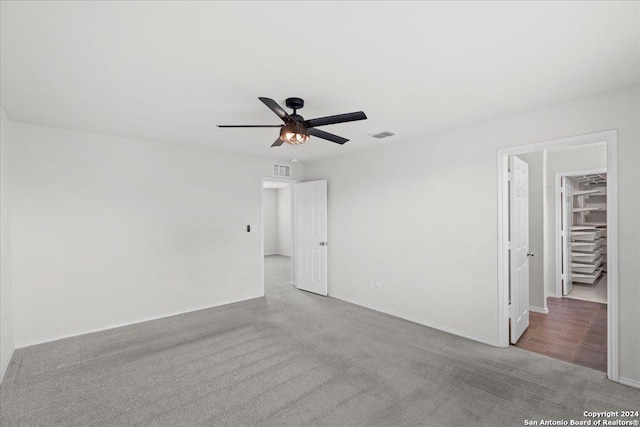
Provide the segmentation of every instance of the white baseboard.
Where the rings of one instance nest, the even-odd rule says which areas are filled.
[[[544,308],[532,306],[529,306],[529,311],[544,314],[548,314],[549,312],[548,308]]]
[[[618,382],[624,385],[640,389],[640,381],[638,381],[626,378],[619,377]]]
[[[329,296],[349,303],[373,310],[409,321],[415,323],[465,338],[496,347],[500,347],[498,341],[493,341],[462,331],[442,325],[409,316],[389,310],[381,308],[347,298],[330,294]]]
[[[554,291],[545,290],[545,299],[549,297],[558,298],[562,297],[562,295],[556,295],[556,292]]]
[[[13,346],[12,346],[8,360],[6,366],[1,366],[0,369],[0,384],[1,384],[7,371],[13,357],[15,351],[15,347]]]
[[[118,328],[161,319],[208,309],[222,306],[230,304],[242,302],[264,297],[264,294],[233,300],[231,300],[216,304],[203,306],[183,311],[167,313],[155,316],[152,316],[129,322],[114,324],[100,328],[92,329],[53,337],[39,340],[16,343],[15,349],[18,349],[60,340],[79,336]]]

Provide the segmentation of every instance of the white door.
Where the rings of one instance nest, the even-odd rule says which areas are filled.
[[[562,256],[562,289],[563,295],[568,295],[572,289],[571,264],[571,229],[573,210],[572,182],[570,178],[566,177],[561,177],[561,196],[560,202],[562,216],[560,225],[561,229],[560,232]]]
[[[529,324],[529,223],[528,164],[515,156],[510,156],[510,163],[511,179],[510,184],[510,241],[511,275],[510,279],[511,291],[511,343],[516,343]]]
[[[296,255],[295,282],[296,288],[327,296],[327,180],[319,180],[295,184],[295,220],[296,224],[295,231],[295,247]]]

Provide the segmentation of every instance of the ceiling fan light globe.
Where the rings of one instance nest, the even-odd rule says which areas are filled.
[[[305,143],[309,138],[309,136],[305,129],[300,129],[300,132],[290,128],[284,127],[281,131],[280,135],[280,139],[288,144],[297,145]]]

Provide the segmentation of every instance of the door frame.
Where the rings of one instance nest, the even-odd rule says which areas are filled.
[[[561,213],[561,207],[556,199],[555,210],[555,220],[554,243],[556,249],[555,260],[555,287],[555,297],[559,298],[563,297],[562,280],[562,265],[563,261],[561,253],[560,225],[562,220]],[[575,171],[559,172],[555,173],[554,190],[556,195],[560,194],[561,182],[562,177],[568,177],[603,173],[607,173],[607,168],[598,168],[600,169],[581,170]],[[607,226],[609,222],[609,213],[607,210]],[[609,189],[609,183],[607,179],[607,192]]]
[[[508,233],[508,156],[555,148],[563,148],[603,142],[607,142],[607,226],[608,250],[607,257],[608,269],[607,280],[608,318],[607,322],[608,334],[607,343],[608,359],[607,376],[611,381],[619,382],[619,299],[618,276],[619,269],[618,256],[618,170],[617,129],[605,131],[501,148],[496,150],[497,186],[497,218],[498,258],[497,266],[498,346],[509,347],[509,305],[508,294],[509,288]]]
[[[260,181],[260,239],[261,255],[260,259],[261,271],[261,282],[262,296],[265,297],[265,282],[264,253],[264,203],[262,190],[265,181],[270,182],[285,182],[290,184],[291,204],[291,234],[292,238],[291,247],[291,277],[290,284],[295,285],[295,219],[295,206],[294,202],[295,196],[295,184],[301,182],[301,180],[294,179],[263,176]]]

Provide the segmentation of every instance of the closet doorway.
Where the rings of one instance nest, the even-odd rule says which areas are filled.
[[[299,181],[275,178],[262,178],[261,185],[262,226],[263,284],[263,293],[266,295],[289,290],[293,286],[295,277],[294,248],[295,244],[293,236],[294,232],[293,213],[293,185]]]
[[[503,305],[500,312],[500,344],[506,346],[510,343],[523,349],[606,372],[611,380],[618,381],[617,351],[618,347],[617,278],[616,167],[616,131],[600,133],[503,149],[498,151],[499,203],[499,290]],[[526,205],[529,215],[517,214]],[[522,183],[522,170],[526,170],[526,183]],[[519,164],[519,171],[509,170]],[[520,251],[528,257],[519,256]]]
[[[556,206],[556,287],[555,296],[607,304],[607,298],[607,173],[607,169],[601,169],[556,173],[555,185],[556,194],[560,195],[560,202]]]

